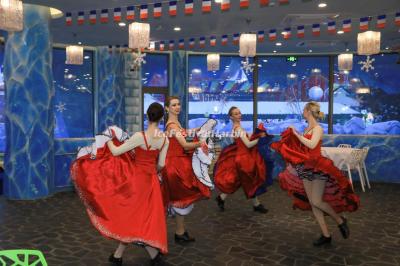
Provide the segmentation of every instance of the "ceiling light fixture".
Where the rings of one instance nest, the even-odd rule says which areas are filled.
[[[343,34],[345,32],[341,30],[340,30],[336,32],[338,33],[336,34]]]
[[[174,31],[181,31],[181,28],[179,27],[174,27]]]
[[[277,42],[276,45],[277,46],[282,46],[282,43],[281,42]]]
[[[61,18],[63,16],[63,12],[61,10],[54,8],[50,7],[50,14],[53,20],[54,19]]]
[[[21,0],[1,0],[0,3],[0,29],[7,31],[22,31],[23,29],[23,17],[24,13],[23,4]]]
[[[121,27],[125,27],[126,25],[126,23],[124,22],[120,22],[117,24]]]
[[[319,8],[323,8],[327,7],[327,4],[325,3],[319,3],[318,6]]]

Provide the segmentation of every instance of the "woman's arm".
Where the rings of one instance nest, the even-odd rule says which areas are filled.
[[[302,144],[303,144],[309,148],[312,149],[314,149],[318,144],[322,138],[323,134],[323,130],[322,127],[318,126],[316,126],[313,130],[311,139],[308,139],[296,132],[295,130],[293,131]]]
[[[158,160],[158,163],[157,166],[159,172],[165,165],[165,161],[169,145],[169,142],[167,138],[166,137],[165,143],[163,147],[160,152]]]
[[[243,142],[247,148],[251,148],[255,146],[258,143],[259,139],[257,139],[250,141],[247,136],[247,135],[243,129],[240,128],[234,132],[238,135],[235,135],[240,137],[240,138]]]
[[[173,130],[174,132],[174,136],[177,140],[180,145],[186,150],[191,150],[197,148],[201,146],[201,142],[187,142],[184,136],[181,134],[180,129],[177,125],[173,124],[171,125],[170,126],[170,130]]]
[[[142,142],[143,138],[141,133],[139,132],[137,132],[131,137],[127,140],[121,145],[117,147],[111,140],[107,142],[107,145],[111,152],[114,156],[117,156],[129,151],[142,144]]]

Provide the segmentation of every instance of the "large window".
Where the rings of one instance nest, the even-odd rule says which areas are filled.
[[[54,109],[56,121],[55,134],[55,138],[72,138],[93,137],[94,133],[94,106],[93,83],[93,53],[90,51],[84,51],[84,61],[83,65],[65,65],[66,57],[65,49],[53,49],[53,74],[55,90],[55,94]]]
[[[287,57],[258,57],[258,78],[257,101],[258,121],[263,121],[270,134],[278,134],[285,130],[289,125],[294,125],[300,132],[305,129],[306,123],[301,115],[305,104],[310,101],[316,101],[320,103],[322,111],[328,116],[329,92],[329,57],[301,57],[289,56]],[[321,123],[326,134],[328,131],[327,119]]]
[[[143,130],[147,129],[148,124],[148,120],[146,114],[147,109],[150,104],[154,102],[158,102],[164,106],[165,101],[168,94],[169,76],[169,54],[148,53],[145,58],[146,64],[143,64],[141,69],[142,71],[142,87],[143,95],[142,93],[143,103]],[[164,130],[164,124],[163,121],[160,125],[160,129]]]
[[[164,88],[168,87],[168,54],[147,54],[145,58],[146,64],[142,64],[142,87],[149,87]]]
[[[232,130],[232,124],[229,118],[228,113],[229,107],[236,106],[241,110],[242,116],[242,127],[249,132],[253,131],[253,76],[251,72],[246,73],[241,67],[243,58],[236,56],[220,56],[220,69],[217,71],[207,71],[207,60],[205,55],[194,55],[189,57],[189,63],[188,67],[189,75],[189,128],[201,126],[207,118],[216,118],[219,122],[216,130],[223,132],[228,132]]]
[[[333,133],[338,134],[400,134],[400,85],[399,80],[400,68],[400,64],[397,63],[399,58],[397,54],[381,54],[368,57],[366,56],[354,56],[353,67],[351,71],[338,72],[337,59],[335,63],[334,103],[333,122]]]
[[[144,93],[143,100],[144,101],[143,108],[143,113],[146,117],[146,112],[150,104],[154,103],[152,102],[157,102],[164,106],[166,98],[166,95],[163,93]],[[148,126],[148,120],[145,116],[143,128],[144,126],[144,130],[146,130]],[[164,130],[165,121],[164,120],[160,122],[159,127],[162,130]]]
[[[193,55],[189,57],[188,73],[189,83],[188,89],[189,97],[189,127],[195,127],[201,125],[209,116],[219,120],[218,129],[223,132],[229,131],[231,127],[227,112],[232,105],[240,108],[243,114],[242,125],[248,131],[252,131],[253,119],[257,118],[258,122],[263,121],[269,133],[279,134],[290,125],[294,125],[299,131],[303,131],[307,125],[302,115],[302,111],[306,103],[310,101],[318,101],[321,106],[321,111],[325,113],[325,119],[320,123],[327,134],[329,117],[333,120],[332,126],[334,134],[363,134],[400,135],[400,87],[397,76],[400,71],[399,56],[395,54],[380,54],[368,57],[354,55],[353,71],[338,71],[337,56],[259,56],[254,60],[256,71],[247,73],[243,69],[241,63],[242,59],[237,56],[221,56],[219,71],[207,71],[206,55]],[[253,77],[257,77],[258,83],[255,103],[253,99]],[[333,106],[329,105],[330,88],[333,88]],[[333,84],[329,84],[329,75],[335,76]],[[253,108],[256,103],[257,114],[253,115]],[[331,69],[330,58],[334,61]],[[329,110],[333,110],[332,114],[328,114]]]

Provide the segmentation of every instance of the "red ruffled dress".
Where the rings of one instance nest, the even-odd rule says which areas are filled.
[[[251,198],[254,197],[257,190],[261,185],[263,185],[266,179],[266,168],[265,163],[258,151],[257,145],[249,149],[240,138],[235,138],[235,142],[222,150],[214,168],[214,182],[218,190],[226,194],[231,194],[237,191],[241,187],[242,187],[247,198]]]
[[[290,163],[297,169],[301,168],[305,171],[313,172],[317,177],[326,177],[326,185],[323,200],[329,204],[337,213],[347,211],[351,212],[357,210],[360,204],[360,199],[354,192],[350,183],[346,176],[335,166],[331,160],[321,155],[321,151],[322,139],[314,149],[310,149],[301,143],[299,139],[294,134],[292,129],[288,129],[281,134],[282,138],[280,141],[271,144],[271,148],[281,154],[286,163]],[[298,175],[286,169],[278,175],[281,189],[288,191],[288,194],[293,197],[293,207],[305,210],[312,210],[303,185],[303,181]],[[303,136],[311,140],[312,134],[306,134]],[[300,165],[302,167],[296,167]]]
[[[136,147],[133,152],[128,152],[114,157],[107,146],[98,149],[96,159],[91,159],[89,154],[74,161],[71,167],[71,174],[77,190],[86,207],[90,220],[95,228],[105,237],[115,239],[125,243],[137,242],[159,249],[161,253],[167,253],[167,236],[165,211],[160,184],[157,174],[157,162],[160,150],[151,150],[143,133],[147,148]],[[114,144],[118,146],[123,144],[117,140],[113,139]]]
[[[211,195],[210,188],[201,183],[195,175],[192,166],[192,161],[193,151],[185,151],[184,149],[173,135],[172,137],[169,137],[169,145],[166,160],[166,164],[162,172],[163,180],[163,186],[162,184],[165,205],[183,209],[188,207],[195,202],[202,199],[208,199]],[[182,136],[186,136],[185,130],[181,129]]]

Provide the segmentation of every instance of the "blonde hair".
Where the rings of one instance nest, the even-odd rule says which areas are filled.
[[[313,101],[306,103],[305,109],[310,111],[312,115],[316,120],[320,120],[324,119],[324,113],[320,111],[320,104],[314,101]]]

